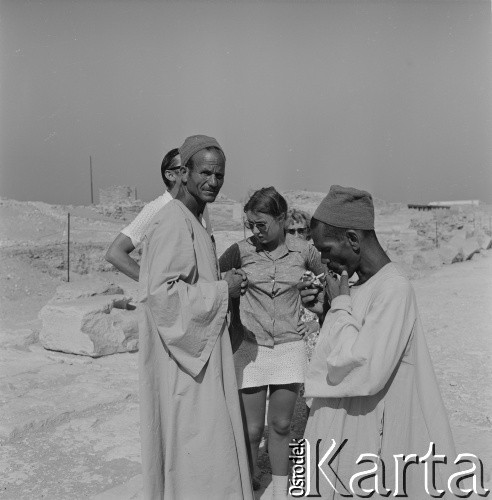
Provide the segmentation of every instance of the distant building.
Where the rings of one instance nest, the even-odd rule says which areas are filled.
[[[479,200],[459,200],[455,201],[434,201],[429,203],[428,205],[431,206],[453,206],[464,205],[479,206],[480,202]]]
[[[417,204],[409,204],[407,205],[409,209],[413,209],[421,211],[427,211],[434,210],[439,209],[437,210],[446,209],[450,209],[450,205],[435,205],[427,204],[429,205]]]

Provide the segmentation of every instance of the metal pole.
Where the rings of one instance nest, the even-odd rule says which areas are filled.
[[[436,219],[436,248],[438,248],[438,222]]]
[[[134,190],[135,202],[137,199],[137,187],[135,187]]]
[[[94,204],[93,191],[93,180],[92,163],[92,158],[90,155],[90,176],[91,194],[91,202],[92,206]]]
[[[67,282],[70,282],[70,213],[68,213],[68,220],[67,239]]]

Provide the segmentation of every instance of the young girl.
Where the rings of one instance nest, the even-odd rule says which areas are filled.
[[[272,187],[257,190],[245,205],[246,227],[252,231],[252,236],[231,246],[220,259],[221,271],[224,272],[232,268],[240,268],[247,274],[248,288],[240,300],[240,317],[244,336],[244,340],[234,355],[237,380],[244,412],[244,421],[249,439],[254,488],[259,489],[258,450],[264,429],[267,389],[270,395],[267,419],[269,430],[268,450],[271,463],[274,499],[285,499],[287,494],[290,432],[291,422],[300,386],[304,381],[307,358],[303,337],[304,325],[300,320],[301,312],[301,302],[296,285],[305,271],[309,270],[318,275],[324,271],[317,250],[306,241],[286,235],[287,201]]]

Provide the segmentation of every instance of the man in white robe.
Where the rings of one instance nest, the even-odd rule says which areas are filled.
[[[142,286],[144,317],[140,334],[139,368],[142,454],[145,499],[193,500],[197,499],[252,500],[253,496],[231,347],[226,319],[229,297],[239,296],[244,283],[242,275],[233,270],[220,279],[214,243],[200,221],[206,203],[214,201],[223,183],[226,158],[216,140],[205,136],[194,136],[187,139],[180,149],[183,168],[182,185],[174,200],[167,203],[154,218],[144,239],[144,249],[140,272]]]
[[[121,272],[132,279],[138,282],[140,269],[138,262],[129,255],[140,246],[145,235],[153,218],[162,208],[168,202],[178,193],[181,173],[181,159],[179,153],[179,149],[176,148],[171,150],[165,155],[161,165],[161,174],[167,190],[159,197],[145,205],[132,222],[120,231],[108,249],[105,256],[106,260],[113,265]],[[207,207],[205,207],[203,214],[202,224],[206,227],[209,233],[212,234],[212,229]]]
[[[322,498],[334,499],[365,496],[369,490],[375,489],[375,499],[392,492],[416,500],[422,500],[439,490],[449,494],[446,481],[456,469],[452,464],[456,457],[453,440],[425,339],[412,286],[397,265],[392,263],[378,242],[374,229],[374,210],[371,195],[364,191],[333,185],[313,216],[311,230],[314,243],[328,269],[326,289],[331,303],[306,375],[305,396],[313,400],[304,436],[311,447],[311,464],[307,488],[311,494],[320,493]],[[430,464],[429,450],[436,455],[446,455],[448,464]],[[300,291],[305,305],[310,305],[315,293],[309,288]],[[356,272],[359,279],[349,290],[348,280]],[[418,455],[421,463],[413,463],[412,453]],[[363,453],[366,463],[356,463]],[[373,474],[355,474],[373,469]],[[405,456],[409,465],[404,467]]]

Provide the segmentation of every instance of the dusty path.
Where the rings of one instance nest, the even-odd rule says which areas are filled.
[[[137,354],[124,354],[95,360],[45,351],[36,343],[14,342],[7,335],[0,344],[0,399],[2,419],[0,427],[0,473],[3,479],[0,489],[0,499],[63,499],[96,498],[100,500],[139,498],[141,490],[140,477],[140,450],[138,426]],[[414,282],[430,349],[446,406],[449,412],[458,451],[476,453],[484,462],[488,482],[492,464],[491,428],[492,410],[491,386],[492,284],[492,251],[472,261],[442,268]],[[29,307],[35,308],[40,290],[36,289]],[[267,499],[271,493],[268,488],[260,497]],[[33,314],[26,314],[26,322],[33,321]]]
[[[431,275],[414,282],[415,289],[430,350],[446,407],[450,417],[458,453],[469,452],[481,457],[486,465],[489,482],[492,469],[492,252],[489,250],[487,257],[445,267]]]

